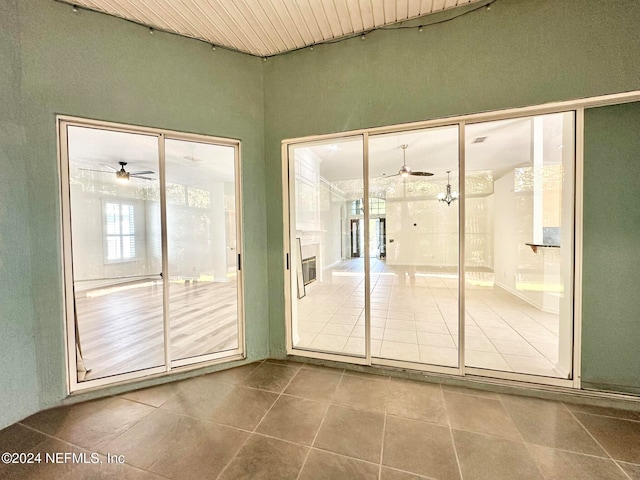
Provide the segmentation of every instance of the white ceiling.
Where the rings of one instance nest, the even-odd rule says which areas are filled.
[[[93,128],[70,126],[68,130],[68,151],[72,177],[82,176],[97,181],[111,183],[115,182],[114,168],[120,169],[119,162],[128,162],[124,169],[129,172],[144,171],[153,171],[143,176],[153,180],[157,186],[159,179],[159,163],[158,140],[156,136],[112,131]],[[167,139],[165,145],[166,182],[209,190],[217,183],[234,183],[235,149],[230,146],[207,144],[181,140]]]
[[[258,56],[265,57],[357,34],[417,17],[476,2],[482,0],[64,0],[64,2],[127,19],[153,28],[203,40],[209,43]]]
[[[414,171],[425,171],[435,174],[428,178],[437,181],[447,178],[447,169],[457,176],[458,164],[458,131],[456,125],[412,131],[370,136],[369,161],[369,176],[373,179],[397,174],[403,163],[403,153],[401,145],[406,144],[406,164]],[[532,128],[533,116],[516,119],[467,124],[465,144],[467,172],[490,171],[495,179],[516,167],[528,165],[532,162]],[[303,158],[312,158],[320,163],[320,176],[329,181],[362,179],[362,136],[314,142],[310,144],[298,144],[291,147],[297,155],[301,154]],[[572,139],[563,139],[563,120],[566,113],[543,115],[543,152],[545,164],[560,162],[563,143]],[[486,137],[483,143],[472,143],[477,137]],[[409,177],[413,180],[424,177]]]

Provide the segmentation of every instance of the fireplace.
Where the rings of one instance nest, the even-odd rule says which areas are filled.
[[[305,258],[302,261],[302,269],[304,285],[308,285],[316,280],[316,257],[315,256],[311,257]]]

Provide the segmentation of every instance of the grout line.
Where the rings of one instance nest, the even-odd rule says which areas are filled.
[[[434,477],[426,476],[405,470],[400,469],[396,467],[394,467],[386,466],[385,464],[384,468],[398,472],[399,472],[407,474],[412,477],[415,477],[421,480],[440,480]]]
[[[76,448],[84,452],[97,453],[105,458],[107,454],[103,454],[97,451],[97,447],[93,449],[81,446],[63,439],[47,433],[25,424],[17,422],[21,426],[30,430],[41,434],[47,438],[39,442],[28,450],[31,452],[48,440],[54,440]],[[168,477],[151,471],[142,467],[127,463],[126,462],[127,467],[134,468],[141,471],[152,473],[160,477],[169,479]],[[70,470],[69,473],[76,470],[81,465],[77,465]]]
[[[589,435],[600,448],[607,454],[608,458],[615,462],[615,460],[611,455],[607,449],[601,444],[591,432],[576,416],[573,411],[569,410],[570,414]]]
[[[297,377],[298,374],[301,369],[301,366],[296,372],[290,379],[269,408],[262,417],[261,419],[256,425],[252,431],[252,433],[255,433],[257,429],[267,416],[284,393],[284,392],[289,386],[292,382],[295,377]]]
[[[310,447],[305,457],[302,465],[296,478],[298,480],[303,471],[309,456],[312,448],[314,448],[315,443],[322,427],[327,416],[332,403],[333,395],[332,398],[328,404],[323,417],[311,443]],[[344,368],[341,375],[341,376],[336,386],[334,391],[334,395],[341,382],[344,375]]]
[[[538,463],[534,456],[531,453],[531,447],[536,446],[552,450],[556,450],[560,452],[578,456],[583,456],[600,460],[609,461],[613,463],[622,470],[623,474],[630,480],[632,480],[624,470],[619,464],[619,462],[626,463],[628,462],[617,461],[613,459],[586,453],[578,452],[561,448],[554,447],[525,442],[525,445],[530,454],[533,458],[537,466]],[[544,478],[546,478],[544,474],[540,468],[540,470]],[[553,478],[549,478],[549,480],[553,480]]]
[[[250,433],[248,436],[247,434],[247,439],[242,443],[234,454],[229,460],[216,478],[217,479],[219,479],[225,471],[237,456],[240,451],[244,448],[249,441],[251,437]]]
[[[384,446],[385,442],[386,428],[388,412],[389,397],[390,389],[390,384],[391,380],[388,376],[387,385],[387,394],[385,398],[384,420],[383,424],[382,437],[380,457],[379,466],[379,470],[378,479],[381,480],[382,474],[382,469],[384,454]]]
[[[506,413],[507,417],[511,422],[518,433],[519,437],[521,438],[523,443],[527,443],[523,436],[521,431],[518,427],[513,417],[506,406],[503,400],[503,396],[502,394],[498,394],[498,400],[504,412]]]
[[[571,450],[543,445],[538,444],[530,442],[524,442],[528,445],[540,447],[559,451],[559,452],[571,454],[579,456],[583,456],[596,459],[605,460],[609,460],[615,462],[629,463],[621,460],[616,460],[612,458],[597,455],[593,454],[578,452]]]
[[[458,470],[460,475],[460,479],[463,480],[464,478],[461,467],[461,465],[458,453],[457,448],[453,434],[453,429],[450,424],[448,428],[456,460],[456,462],[458,466]]]
[[[545,475],[541,467],[536,459],[532,453],[530,447],[530,445],[535,445],[533,444],[529,444],[525,441],[525,447],[528,453],[532,459],[538,471],[543,479],[548,480],[553,480],[553,478],[550,478]],[[553,447],[549,447],[547,448],[551,448]]]
[[[621,463],[627,463],[629,462],[615,461],[614,462],[622,472],[629,480],[633,480],[630,474],[625,471],[620,464]]]
[[[21,422],[16,423],[22,426],[23,427],[33,431],[41,434],[49,438],[49,439],[53,439],[61,441],[70,445],[86,450],[86,448],[67,441],[61,438],[47,433],[43,431],[25,424]],[[45,439],[34,446],[32,449],[46,441]]]
[[[637,419],[619,417],[619,416],[601,414],[589,412],[579,411],[580,410],[575,411],[567,405],[576,405],[572,403],[566,404],[568,403],[563,401],[557,400],[564,404],[567,409],[572,412],[581,414],[614,419],[632,422],[636,423],[640,423],[640,419],[636,420]],[[640,411],[632,410],[618,409],[628,412],[636,413],[640,413]],[[606,408],[617,409],[617,407],[601,407]],[[630,463],[629,461],[624,463]],[[576,404],[579,405],[583,404]]]
[[[288,387],[301,370],[303,366],[299,366],[295,374],[291,377],[287,384],[282,390],[265,413],[260,420],[249,434],[247,438],[221,471],[217,478],[220,478],[221,476],[237,456],[240,451],[244,448],[252,437],[252,436],[263,421],[273,408],[284,392]],[[266,359],[262,362],[266,362]]]

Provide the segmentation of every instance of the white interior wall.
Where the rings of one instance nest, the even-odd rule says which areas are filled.
[[[513,187],[514,181],[514,173],[512,169],[500,178],[494,180],[494,203],[501,207],[494,209],[494,278],[495,284],[511,292],[516,292],[516,279],[517,249],[515,248],[517,235],[516,222],[516,208],[515,195]]]
[[[75,287],[77,291],[130,281],[118,277],[126,277],[148,275],[161,271],[153,271],[148,263],[147,246],[147,201],[128,197],[124,188],[121,196],[112,196],[83,191],[81,185],[71,185],[71,218],[73,234],[73,258]],[[134,206],[134,213],[136,237],[136,261],[107,263],[105,259],[103,202],[108,200],[130,204]]]
[[[81,185],[71,185],[71,203],[73,238],[74,276],[77,291],[132,281],[131,276],[158,275],[162,270],[161,223],[158,202],[128,197],[124,188],[121,196],[110,196],[83,191]],[[210,209],[168,205],[167,210],[168,231],[167,235],[170,260],[170,273],[172,277],[198,278],[201,274],[214,277],[214,281],[228,281],[227,274],[226,215],[224,209],[225,184],[220,183],[213,185]],[[105,201],[114,201],[134,205],[136,249],[136,259],[132,261],[109,263],[105,261],[103,205]]]
[[[226,228],[224,205],[224,198],[225,188],[222,182],[208,184],[211,197],[211,203],[209,209],[172,204],[167,205],[167,236],[169,259],[169,273],[173,278],[178,277],[185,279],[197,279],[202,275],[213,278],[217,282],[223,282],[228,281],[227,275]]]
[[[436,199],[402,200],[387,199],[386,205],[387,251],[387,265],[393,265],[457,267],[458,259],[457,203],[453,203],[449,207]]]
[[[467,197],[465,205],[466,226],[465,251],[465,267],[470,268],[477,268],[494,270],[494,233],[493,229],[494,221],[494,195],[489,195],[480,197]]]
[[[156,201],[147,201],[146,216],[146,238],[147,262],[149,271],[155,274],[162,272],[162,250],[161,219],[160,204]]]
[[[558,252],[554,249],[539,248],[536,253],[525,243],[531,243],[533,238],[533,223],[532,219],[533,203],[533,196],[530,192],[514,193],[514,169],[494,182],[494,202],[502,207],[494,210],[494,220],[495,284],[530,303],[542,310],[557,313],[559,307],[557,295],[542,291],[542,286],[548,282],[555,281],[559,272]]]
[[[342,220],[342,210],[345,203],[344,198],[331,190],[331,185],[323,181],[320,184],[319,196],[320,216],[322,235],[321,246],[322,244],[322,268],[327,268],[334,264],[342,259],[342,250],[341,246],[343,231]]]

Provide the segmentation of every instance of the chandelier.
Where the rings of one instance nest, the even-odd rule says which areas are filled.
[[[457,191],[451,191],[452,187],[450,183],[450,172],[452,171],[447,171],[448,178],[446,188],[446,193],[442,193],[442,192],[438,194],[438,200],[442,202],[446,202],[448,206],[457,199],[458,199],[459,195]]]

